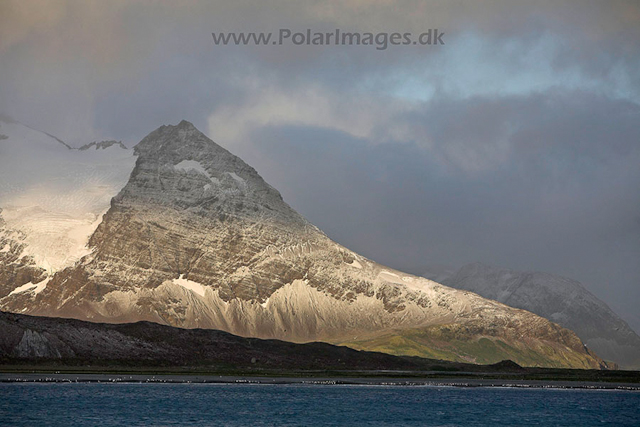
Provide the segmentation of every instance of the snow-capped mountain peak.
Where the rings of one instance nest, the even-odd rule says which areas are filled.
[[[115,196],[84,249],[91,251],[67,268],[55,272],[44,288],[39,284],[48,277],[31,270],[19,280],[5,280],[0,291],[0,308],[11,311],[113,322],[148,320],[177,326],[220,329],[240,335],[303,342],[320,340],[366,349],[484,363],[510,359],[525,365],[602,367],[602,360],[590,353],[573,333],[535,315],[374,263],[334,242],[284,202],[279,192],[264,181],[252,167],[211,140],[184,120],[175,126],[162,126],[149,134],[133,149],[137,157],[130,175],[123,169],[119,178],[126,180],[118,193],[115,185],[106,187]],[[15,243],[10,242],[6,257],[0,256],[0,275],[20,264]],[[67,150],[67,155],[97,156],[103,153],[122,153],[127,151],[114,146],[106,150]],[[45,207],[65,216],[75,207],[59,204],[64,191],[53,192],[58,202]],[[68,191],[85,191],[85,179],[72,181]],[[33,256],[50,253],[40,246]],[[5,231],[17,225],[6,220]],[[105,204],[95,203],[87,206],[105,208]],[[33,233],[23,226],[25,237]]]

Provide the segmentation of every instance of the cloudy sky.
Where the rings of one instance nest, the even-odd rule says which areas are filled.
[[[0,112],[76,145],[99,139],[120,139],[131,147],[157,126],[189,120],[218,143],[245,159],[282,193],[286,201],[339,242],[379,262],[419,275],[438,263],[457,267],[474,260],[515,269],[547,271],[578,279],[640,331],[640,4],[636,1],[330,1],[62,1],[0,0]],[[420,46],[297,46],[215,46],[211,32],[277,32],[283,28],[295,31],[393,32],[419,34],[432,28],[444,33],[444,45]]]

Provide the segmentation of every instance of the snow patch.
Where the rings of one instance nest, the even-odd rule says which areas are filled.
[[[10,251],[10,244],[6,244],[1,250],[0,248],[0,253],[5,253]]]
[[[396,274],[392,272],[386,270],[382,270],[379,274],[378,277],[383,280],[392,283],[402,284],[403,283],[399,275]]]
[[[205,287],[199,283],[186,279],[184,279],[184,274],[181,274],[179,278],[171,280],[173,283],[191,291],[203,297],[205,296]]]
[[[219,184],[220,182],[216,177],[211,176],[200,162],[192,160],[184,160],[174,166],[174,169],[184,172],[194,171],[203,175],[207,177],[212,184]],[[205,184],[203,188],[206,191],[210,190],[213,186],[210,184]]]
[[[30,282],[18,287],[8,294],[8,296],[21,293],[27,291],[32,291],[36,295],[43,291],[46,288],[47,284],[50,280],[50,278],[46,278],[46,279],[38,283],[34,284]]]
[[[227,172],[235,181],[242,185],[246,184],[244,179],[237,175],[236,173],[232,172]]]
[[[386,270],[382,270],[380,274],[380,275],[391,276],[396,278],[400,278],[398,277],[400,276],[392,272]]]
[[[191,160],[184,160],[174,166],[174,169],[179,170],[184,172],[195,171],[204,175],[211,179],[210,175],[202,165],[202,164],[197,161]]]
[[[46,287],[51,278],[48,278],[38,283],[33,291],[36,295],[43,291]]]
[[[33,288],[37,285],[30,282],[28,283],[23,285],[16,288],[11,292],[7,295],[9,296],[20,293],[24,292]]]
[[[348,265],[350,266],[359,269],[363,269],[362,264],[355,259],[350,263]]]

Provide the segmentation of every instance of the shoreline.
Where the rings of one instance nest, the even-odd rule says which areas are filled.
[[[640,392],[640,384],[607,382],[536,380],[461,378],[427,378],[423,379],[415,378],[410,379],[389,377],[371,378],[343,377],[277,377],[255,376],[195,375],[184,375],[162,374],[152,375],[130,374],[111,374],[25,373],[0,373],[0,383],[42,383],[57,384],[64,383],[125,384],[208,384],[231,385],[312,385],[361,386],[427,387],[489,388],[546,389],[614,390]]]

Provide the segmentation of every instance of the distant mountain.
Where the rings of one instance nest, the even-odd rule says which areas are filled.
[[[87,178],[83,164],[89,169],[128,151],[113,143],[104,149],[66,150],[64,156],[53,139],[33,134],[34,151],[40,144],[52,154],[40,158],[29,185],[22,185],[13,198],[0,199],[0,205],[11,214],[21,196],[41,187],[42,198],[26,198],[21,213],[39,209],[65,216],[67,210],[93,214],[91,223],[72,232],[48,213],[36,229],[21,224],[19,215],[9,215],[0,226],[0,309],[7,311],[115,323],[145,320],[179,327],[220,329],[245,337],[274,338],[296,342],[322,341],[389,353],[477,363],[495,363],[508,358],[524,366],[597,368],[605,366],[601,359],[586,349],[574,333],[533,314],[379,265],[335,243],[285,203],[278,191],[266,183],[253,168],[209,139],[186,120],[175,126],[163,126],[150,133],[134,148],[135,166],[129,176],[130,156],[104,170],[117,172],[122,184],[101,221],[98,217],[116,180],[96,172],[98,198],[95,204],[85,204]],[[0,172],[30,141],[17,142],[14,131],[7,134],[11,147],[1,159]],[[61,245],[74,237],[73,256],[62,256],[70,251]],[[47,157],[71,163],[52,169]],[[46,234],[60,237],[49,245],[41,245]],[[20,170],[16,176],[19,184],[30,173]],[[72,177],[55,186],[57,174]],[[49,178],[43,182],[40,167],[46,169]],[[83,155],[98,156],[79,162]],[[90,233],[86,247],[81,245]]]
[[[482,296],[510,306],[527,310],[553,321],[566,328],[573,330],[585,343],[588,347],[607,360],[613,361],[626,368],[640,368],[640,337],[604,303],[588,291],[578,281],[550,274],[538,272],[521,272],[475,263],[465,266],[445,276],[439,270],[432,273],[427,273],[424,277],[433,277],[437,275],[444,285],[474,292]]]

